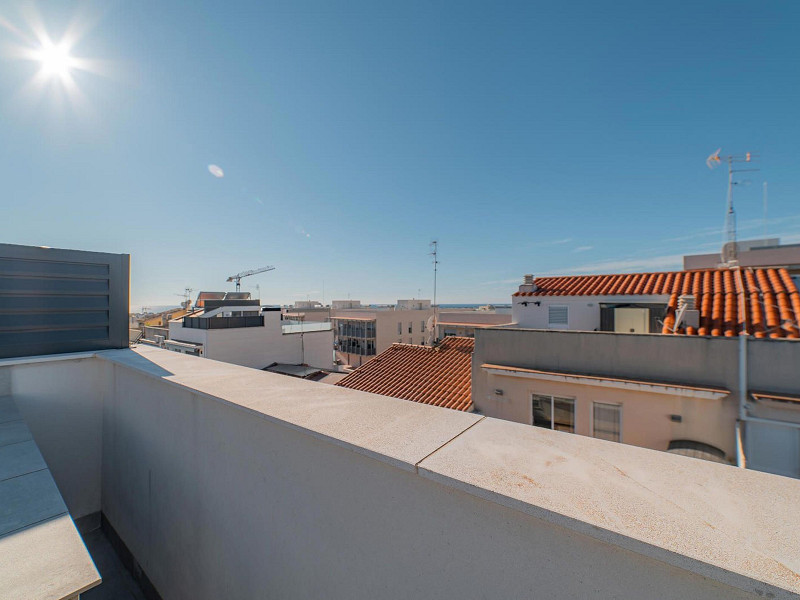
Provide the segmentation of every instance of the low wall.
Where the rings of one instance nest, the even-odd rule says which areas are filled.
[[[751,594],[787,598],[800,591],[796,481],[251,370],[153,348],[101,352],[95,360],[12,369],[12,388],[25,394],[32,429],[59,431],[60,452],[85,436],[94,466],[100,459],[101,510],[163,598],[749,598]],[[53,421],[67,415],[70,402],[84,402],[92,413],[70,437],[70,427],[78,426],[77,417],[65,427],[46,423],[52,417],[37,408],[54,405]]]

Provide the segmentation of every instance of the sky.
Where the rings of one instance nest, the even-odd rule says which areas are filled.
[[[724,154],[758,153],[757,171],[739,175],[734,195],[740,239],[779,235],[784,242],[800,242],[800,2],[403,2],[333,1],[175,2],[146,1],[20,3],[4,0],[0,14],[0,242],[131,254],[131,308],[178,303],[184,290],[233,290],[228,275],[271,264],[276,270],[242,280],[242,287],[269,303],[352,298],[374,303],[434,295],[430,241],[439,241],[438,300],[443,303],[507,302],[524,275],[604,273],[681,268],[683,254],[717,252],[722,242],[727,179],[724,167],[709,171],[704,159],[719,147]],[[64,76],[45,75],[35,53],[44,39],[69,45],[70,67]],[[763,183],[768,181],[768,210],[764,220]]]

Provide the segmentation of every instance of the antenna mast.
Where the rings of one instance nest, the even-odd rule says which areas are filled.
[[[709,168],[713,169],[721,163],[724,158],[728,165],[728,181],[725,224],[724,229],[724,243],[722,251],[722,262],[727,264],[736,262],[738,253],[737,242],[736,219],[733,201],[733,187],[741,182],[734,181],[732,174],[736,173],[757,171],[760,169],[734,169],[734,163],[748,163],[759,156],[749,152],[743,155],[728,155],[723,158],[719,156],[721,149],[719,149],[707,158],[706,163]]]
[[[438,259],[438,240],[433,240],[430,245],[431,249],[430,255],[433,256],[434,274],[434,283],[433,306],[433,326],[432,328],[434,336],[434,341],[436,338],[437,314],[437,291]]]

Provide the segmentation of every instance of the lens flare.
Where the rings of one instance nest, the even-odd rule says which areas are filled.
[[[45,43],[42,47],[36,54],[36,59],[41,63],[42,74],[48,77],[55,77],[64,78],[69,74],[74,64],[74,60],[70,54],[66,45],[62,43],[57,45],[50,43]]]

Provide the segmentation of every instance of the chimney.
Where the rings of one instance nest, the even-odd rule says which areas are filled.
[[[533,274],[525,274],[524,277],[523,284],[519,288],[519,292],[532,292],[536,291],[537,287],[535,283]]]
[[[674,329],[676,330],[681,327],[689,327],[698,328],[700,318],[699,310],[696,309],[696,299],[694,295],[686,294],[688,295],[681,295],[678,300],[678,304]]]

